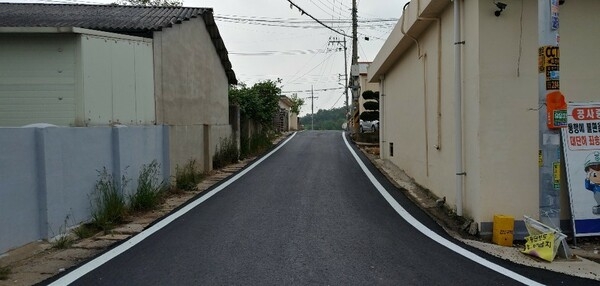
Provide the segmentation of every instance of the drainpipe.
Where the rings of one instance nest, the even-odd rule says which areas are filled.
[[[463,188],[463,178],[466,174],[463,170],[463,145],[462,138],[463,134],[462,125],[462,89],[461,64],[462,60],[461,55],[461,46],[465,43],[461,41],[460,8],[460,0],[454,0],[454,53],[455,81],[454,86],[455,108],[455,156],[456,178],[456,213],[458,216],[462,216],[463,204],[463,198],[462,194]]]
[[[379,93],[380,91],[379,100],[380,105],[379,108],[380,115],[379,118],[379,123],[380,145],[380,158],[382,159],[386,159],[385,152],[385,131],[384,127],[385,121],[385,115],[384,111],[385,105],[384,99],[385,101],[385,77],[386,76],[382,75],[379,78],[380,82],[379,83]]]

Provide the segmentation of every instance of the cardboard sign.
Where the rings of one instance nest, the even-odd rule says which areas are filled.
[[[525,237],[526,241],[525,248],[522,252],[530,255],[536,257],[540,258],[547,261],[552,262],[556,254],[554,247],[554,234],[550,232],[536,235],[532,235]]]

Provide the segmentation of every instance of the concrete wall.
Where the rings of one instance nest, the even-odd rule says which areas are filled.
[[[184,166],[190,159],[196,160],[199,168],[206,170],[212,169],[212,157],[214,153],[214,143],[219,141],[219,137],[229,137],[231,128],[229,124],[228,80],[221,62],[203,21],[200,17],[154,33],[154,64],[155,92],[157,123],[172,126],[170,137],[172,139],[170,148],[172,172],[177,165]]]
[[[538,142],[537,16],[537,1],[506,0],[508,7],[499,18],[494,16],[495,6],[488,1],[464,1],[462,27],[464,44],[463,53],[463,133],[464,166],[465,172],[463,210],[465,215],[481,223],[485,232],[490,231],[494,213],[509,214],[519,219],[525,214],[538,218],[539,209],[538,166],[537,158]],[[455,146],[453,90],[454,86],[453,23],[452,5],[448,5],[438,16],[441,22],[441,44],[438,49],[438,24],[433,20],[418,36],[420,51],[414,43],[391,62],[384,62],[379,55],[375,60],[379,70],[390,67],[383,75],[385,79],[379,84],[383,88],[382,113],[381,156],[403,169],[420,184],[441,197],[445,196],[450,207],[455,205]],[[584,21],[600,8],[600,1],[567,1],[561,8],[561,89],[569,101],[584,101],[597,100],[599,70],[595,68],[600,62],[593,49],[598,46],[600,38],[589,36],[599,34],[600,24]],[[567,195],[562,189],[561,219],[570,218]],[[387,42],[382,50],[384,57],[393,57],[397,48]],[[402,43],[402,35],[392,35],[388,41]],[[411,22],[417,9],[412,7],[406,21]],[[394,156],[390,154],[389,143],[394,143]],[[428,6],[421,1],[421,10]],[[397,27],[393,33],[399,33],[401,29]],[[414,0],[410,6],[418,4]]]
[[[0,253],[38,239],[46,239],[59,235],[60,227],[76,225],[91,218],[91,202],[95,183],[98,178],[98,171],[105,167],[116,179],[124,175],[131,180],[128,187],[129,193],[137,187],[137,179],[141,166],[156,160],[161,166],[162,180],[168,180],[170,175],[167,150],[168,140],[166,136],[168,127],[158,126],[114,128],[107,127],[87,128],[0,128],[0,146],[7,146],[11,152],[0,152],[0,231]]]

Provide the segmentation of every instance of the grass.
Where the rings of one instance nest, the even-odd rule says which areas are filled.
[[[72,246],[75,241],[72,237],[67,234],[63,234],[65,235],[60,235],[59,238],[58,238],[52,242],[52,247],[58,249],[66,249]]]
[[[264,131],[250,136],[249,138],[244,136],[241,139],[241,157],[244,158],[257,155],[265,152],[269,148],[273,146],[272,142],[276,134],[272,134]]]
[[[11,274],[11,270],[10,267],[6,266],[2,266],[1,268],[0,266],[0,280],[6,280],[8,279],[10,274]]]
[[[133,211],[147,211],[152,210],[158,207],[162,201],[164,192],[163,191],[163,183],[160,179],[160,164],[155,160],[150,163],[150,164],[142,166],[138,180],[138,186],[136,192],[130,196],[130,209]]]
[[[111,229],[116,225],[123,222],[123,220],[127,212],[127,205],[123,193],[128,181],[123,175],[121,182],[116,182],[110,173],[109,175],[105,167],[102,171],[98,171],[99,177],[96,183],[94,193],[95,197],[93,201],[92,222],[94,226],[106,232]]]
[[[74,229],[73,228],[73,232],[77,237],[79,239],[83,239],[88,238],[93,236],[100,231],[102,230],[100,229],[99,229],[92,224],[83,224],[78,227]]]
[[[222,168],[230,164],[235,163],[239,160],[240,154],[238,149],[236,140],[232,137],[227,138],[222,138],[220,141],[220,146],[213,157],[213,168],[218,169]]]
[[[193,191],[197,189],[197,185],[204,179],[205,175],[197,169],[196,161],[192,159],[181,169],[178,165],[176,168],[176,187],[181,190],[188,191]]]

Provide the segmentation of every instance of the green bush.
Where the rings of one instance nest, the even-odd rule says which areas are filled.
[[[196,161],[192,159],[182,168],[176,167],[176,187],[181,190],[188,191],[192,191],[197,189],[197,185],[201,182],[204,177],[204,174],[198,170],[197,171]]]
[[[218,169],[222,168],[230,164],[236,163],[239,159],[240,153],[238,149],[236,140],[232,137],[227,138],[222,138],[220,141],[220,146],[213,157],[213,168]]]
[[[257,155],[262,153],[274,145],[272,143],[274,135],[267,132],[261,132],[251,136],[250,138],[246,137],[242,137],[241,140],[242,147],[241,150],[241,157],[244,158]]]
[[[154,159],[150,164],[142,166],[138,179],[138,186],[134,194],[129,197],[130,209],[134,211],[146,211],[154,209],[159,205],[163,197],[163,182],[160,178],[160,164]]]
[[[115,181],[112,175],[108,173],[105,167],[101,171],[98,171],[99,177],[96,182],[92,210],[92,222],[94,226],[104,231],[108,231],[117,224],[122,223],[127,211],[127,207],[124,195],[124,190],[128,181],[123,175],[120,182]]]

